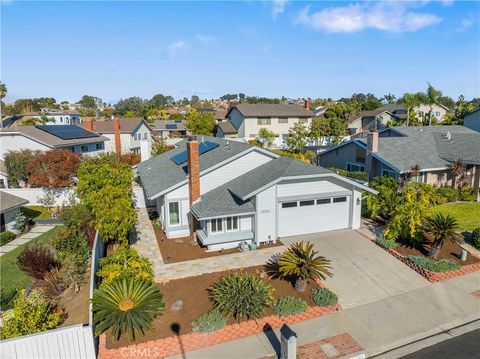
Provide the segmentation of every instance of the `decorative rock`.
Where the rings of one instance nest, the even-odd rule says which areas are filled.
[[[183,302],[182,300],[178,300],[170,306],[170,309],[173,311],[180,311],[183,307]]]

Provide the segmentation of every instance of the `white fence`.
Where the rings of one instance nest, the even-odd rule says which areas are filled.
[[[69,198],[73,195],[76,199],[75,191],[72,188],[56,189],[51,190],[42,188],[5,188],[7,189],[2,189],[2,191],[25,199],[29,201],[29,205],[43,205],[38,201],[43,198],[48,191],[50,191],[54,194],[54,198],[55,202],[54,206],[61,206],[69,202]]]
[[[136,207],[139,208],[146,208],[146,203],[144,195],[144,192],[142,187],[134,186],[133,189],[134,198]]]
[[[85,325],[81,324],[50,330],[44,332],[1,341],[0,344],[0,359],[29,359],[33,358],[37,359],[74,359],[96,359],[97,338],[93,336],[92,304],[89,305],[89,324]],[[90,300],[93,295],[93,290],[97,288],[96,272],[99,270],[99,259],[103,257],[105,252],[105,247],[97,231],[95,238],[92,253],[91,275],[90,290]]]

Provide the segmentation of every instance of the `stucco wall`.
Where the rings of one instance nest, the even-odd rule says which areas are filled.
[[[29,149],[33,151],[46,151],[51,149],[51,148],[34,140],[19,134],[9,134],[5,133],[0,135],[0,139],[1,143],[0,148],[0,159],[4,161],[4,155],[10,150],[14,151],[18,151],[22,150]]]

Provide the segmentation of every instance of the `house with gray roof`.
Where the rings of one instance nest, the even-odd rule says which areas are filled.
[[[366,186],[336,174],[324,168],[308,164],[292,158],[282,157],[270,151],[242,142],[204,136],[196,136],[182,141],[172,150],[138,164],[138,174],[150,210],[158,213],[168,239],[194,235],[201,245],[210,250],[235,247],[242,243],[253,244],[272,243],[282,237],[347,228],[355,229],[360,227],[361,195],[362,191],[376,192]]]
[[[189,133],[188,129],[185,126],[187,120],[183,120],[177,119],[179,120],[157,120],[152,124],[150,126],[152,130],[152,134],[159,137],[164,138],[169,138],[184,137],[188,135]]]
[[[217,137],[223,138],[227,137],[240,139],[246,142],[250,140],[259,139],[259,132],[261,128],[266,128],[275,134],[273,145],[277,147],[284,147],[285,141],[289,134],[289,130],[296,123],[301,123],[309,127],[314,116],[314,113],[305,107],[294,104],[239,104],[230,108],[226,115],[226,122],[231,125],[222,125],[217,132]],[[222,130],[228,126],[228,134]],[[235,129],[236,134],[232,133]]]
[[[479,107],[465,115],[463,121],[464,126],[473,130],[480,132],[480,107]]]
[[[366,138],[356,138],[332,148],[318,154],[317,161],[319,166],[340,168],[352,171],[368,171],[370,178],[387,175],[399,180],[407,179],[439,186],[454,186],[455,177],[451,170],[452,161],[461,160],[466,165],[468,181],[478,197],[480,174],[480,133],[463,126],[425,126],[396,127],[388,128],[378,132],[374,131],[370,132]],[[417,173],[412,178],[412,171]]]
[[[28,203],[28,200],[8,193],[0,190],[0,232],[8,231],[12,231],[13,226],[16,217],[20,211],[20,208]]]

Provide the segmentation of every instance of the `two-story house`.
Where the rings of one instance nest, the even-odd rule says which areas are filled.
[[[260,128],[265,128],[271,131],[275,134],[274,145],[281,148],[289,134],[289,130],[296,123],[301,123],[309,127],[314,116],[313,112],[306,108],[298,105],[290,104],[239,104],[230,108],[226,115],[227,120],[237,132],[235,137],[246,141],[260,138],[259,137]],[[232,127],[223,125],[217,133],[218,138],[226,134],[224,130],[228,130],[228,137],[232,137],[233,134]]]

